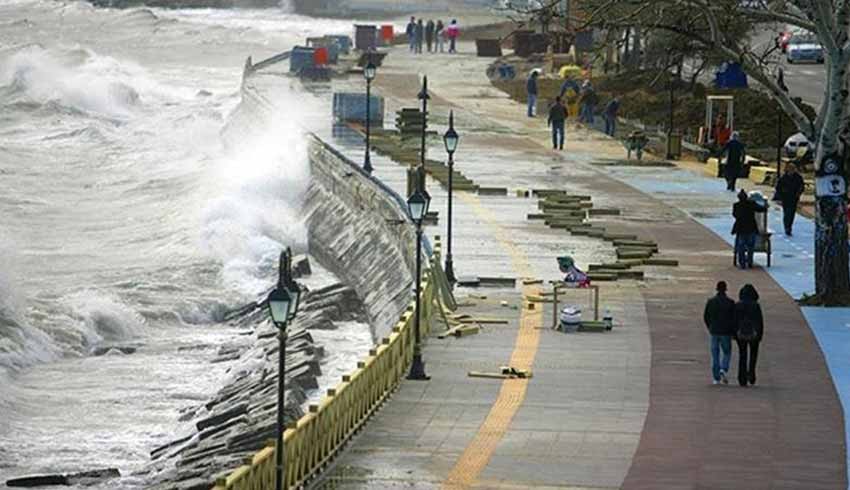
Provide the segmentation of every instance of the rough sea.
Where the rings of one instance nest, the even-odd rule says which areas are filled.
[[[350,21],[305,18],[289,13],[286,8],[263,10],[223,10],[97,9],[83,1],[3,0],[0,4],[0,485],[13,476],[118,467],[126,476],[147,464],[150,449],[181,434],[180,410],[206,399],[224,380],[227,363],[211,364],[218,347],[238,334],[220,322],[224,313],[254,300],[276,281],[277,256],[285,244],[305,252],[306,230],[297,208],[310,177],[299,123],[300,111],[310,110],[302,94],[292,93],[295,109],[264,129],[232,139],[223,135],[230,113],[239,105],[242,68],[248,54],[256,61],[287,50],[307,36],[350,32]],[[127,476],[102,488],[143,488],[144,481]],[[352,334],[368,345],[368,334]]]

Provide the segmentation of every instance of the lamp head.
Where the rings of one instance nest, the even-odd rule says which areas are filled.
[[[285,331],[291,318],[291,311],[294,307],[294,301],[289,291],[285,288],[279,286],[270,293],[267,300],[268,307],[271,318],[276,327]]]
[[[449,154],[453,154],[456,150],[459,142],[459,134],[455,131],[453,121],[453,111],[451,111],[449,121],[449,128],[444,135],[444,142],[446,149]]]
[[[364,69],[364,76],[367,81],[371,81],[375,79],[377,69],[375,65],[370,61]]]
[[[426,216],[430,202],[430,196],[418,189],[414,193],[410,195],[407,201],[409,214],[416,224],[420,225]]]

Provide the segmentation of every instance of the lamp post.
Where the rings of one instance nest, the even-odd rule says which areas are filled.
[[[366,145],[364,163],[363,168],[367,173],[371,174],[373,170],[370,154],[370,138],[371,116],[371,84],[376,75],[376,67],[370,60],[364,69],[364,76],[366,80]]]
[[[673,146],[672,142],[674,129],[675,92],[675,77],[671,72],[670,79],[669,106],[669,125],[667,139],[667,150],[666,159],[671,161],[674,157],[673,152]]]
[[[777,99],[777,146],[776,150],[777,156],[777,179],[781,174],[782,169],[781,169],[783,141],[782,136],[783,130],[782,126],[783,120],[783,110]],[[777,77],[777,83],[780,89],[785,92],[788,92],[788,88],[784,81],[784,72],[781,66],[778,66],[776,75]]]
[[[408,211],[416,226],[416,255],[415,278],[415,313],[414,326],[415,338],[413,359],[407,379],[414,380],[427,380],[431,378],[426,375],[424,363],[422,359],[421,336],[420,324],[421,320],[420,304],[421,272],[421,255],[422,223],[427,213],[430,202],[430,196],[420,189],[416,189],[409,197],[407,202],[408,206]]]
[[[288,247],[281,252],[279,263],[279,275],[277,287],[268,295],[267,304],[271,319],[279,331],[278,337],[279,345],[277,419],[276,462],[276,476],[275,480],[276,490],[283,490],[284,484],[284,408],[285,344],[288,324],[295,319],[303,290],[291,277],[291,251]]]
[[[426,162],[425,158],[426,154],[426,146],[427,118],[427,105],[430,98],[427,87],[427,74],[423,78],[422,87],[418,97],[422,102],[422,121],[420,163],[419,184],[419,188],[424,191],[426,168]]]
[[[456,280],[453,269],[452,246],[453,186],[453,166],[454,162],[453,155],[457,148],[459,141],[459,136],[454,128],[453,117],[453,111],[450,111],[449,128],[443,137],[446,150],[448,154],[448,164],[449,168],[448,177],[448,198],[447,251],[445,265],[445,270],[448,281],[452,284],[456,282]]]

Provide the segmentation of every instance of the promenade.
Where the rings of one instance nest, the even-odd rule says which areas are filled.
[[[516,277],[517,288],[456,289],[462,314],[507,320],[508,324],[487,324],[477,336],[428,340],[423,354],[431,381],[405,381],[326,472],[318,488],[427,488],[830,489],[847,488],[845,425],[841,403],[818,341],[788,290],[807,286],[784,275],[811,274],[806,267],[805,231],[783,246],[774,276],[763,269],[742,272],[732,268],[731,249],[723,235],[731,228],[730,199],[720,184],[688,170],[599,166],[600,161],[625,157],[620,143],[569,125],[565,152],[552,152],[544,118],[526,119],[523,108],[489,85],[484,72],[490,59],[474,57],[472,44],[461,44],[459,56],[411,56],[402,48],[392,50],[376,79],[375,90],[386,98],[388,115],[403,107],[418,107],[419,73],[430,75],[432,127],[442,133],[449,109],[454,109],[461,140],[455,167],[478,185],[508,187],[508,196],[488,196],[465,192],[455,192],[454,259],[457,276]],[[611,243],[552,229],[525,217],[537,211],[537,199],[516,197],[516,189],[559,189],[592,196],[595,207],[620,209],[622,215],[599,217],[607,230],[656,241],[663,256],[679,260],[679,267],[643,267],[647,279],[600,283],[602,307],[611,310],[616,323],[612,332],[565,335],[551,330],[552,305],[527,302],[560,276],[554,257],[571,254],[581,267],[617,258]],[[704,301],[721,278],[735,291],[747,281],[758,288],[765,312],[766,332],[759,363],[759,384],[753,389],[711,385],[707,337],[701,318]],[[374,174],[403,195],[405,190],[405,166],[373,154]],[[533,371],[533,379],[499,380],[467,377],[467,371],[494,371],[503,364]],[[441,212],[439,226],[428,226],[427,234],[445,236],[446,190],[430,179],[431,209]],[[362,144],[344,136],[336,140],[343,151],[356,159],[362,158]],[[429,140],[429,158],[443,159],[441,141]],[[589,310],[584,296],[577,292],[566,300]],[[357,88],[355,80],[334,88]],[[522,279],[543,280],[543,284],[523,284]]]

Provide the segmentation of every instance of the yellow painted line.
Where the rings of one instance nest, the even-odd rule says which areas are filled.
[[[461,455],[442,486],[445,490],[465,489],[474,485],[487,465],[525,399],[529,379],[513,379],[503,381],[499,394],[486,419],[472,440]],[[519,329],[510,362],[511,366],[520,369],[531,369],[538,350],[542,321],[542,308],[528,309],[527,297],[540,294],[540,287],[531,285],[523,287],[523,308],[521,313]],[[509,234],[500,226],[494,213],[482,206],[478,197],[467,193],[459,193],[459,198],[471,207],[478,217],[491,227],[498,242],[507,249],[511,256],[513,268],[523,277],[531,277],[531,267],[526,256],[511,239]]]

